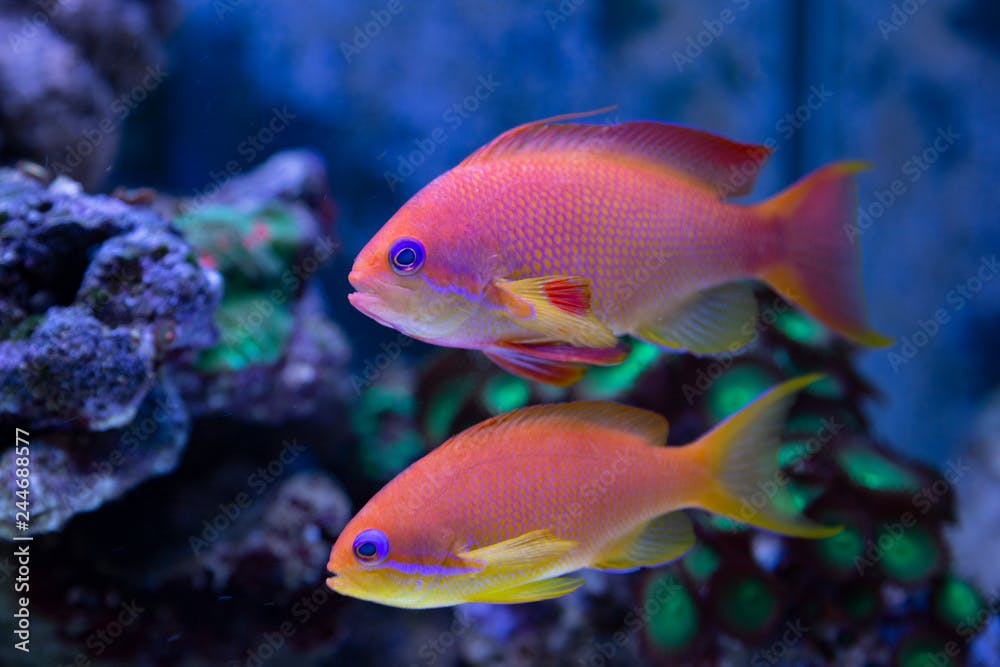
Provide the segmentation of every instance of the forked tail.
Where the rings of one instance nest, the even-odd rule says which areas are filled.
[[[855,174],[868,166],[861,162],[838,162],[823,167],[808,175],[782,192],[753,207],[763,222],[772,227],[777,239],[777,256],[761,270],[760,277],[786,298],[838,333],[853,341],[870,346],[890,345],[892,340],[874,331],[868,321],[861,277],[860,252],[854,231],[857,205]]]
[[[783,534],[808,538],[824,538],[838,533],[841,528],[820,525],[794,512],[790,494],[786,486],[787,477],[780,473],[778,454],[781,433],[786,416],[797,392],[823,377],[817,373],[790,380],[768,391],[748,406],[725,420],[693,444],[691,453],[700,463],[706,475],[693,502],[695,506],[756,526]]]

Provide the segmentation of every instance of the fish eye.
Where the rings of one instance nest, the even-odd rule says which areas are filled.
[[[423,244],[416,239],[403,237],[397,240],[392,244],[388,255],[390,264],[395,272],[400,275],[409,275],[419,271],[425,259],[425,252]]]
[[[375,529],[367,529],[358,534],[353,543],[353,551],[357,559],[362,563],[368,565],[376,565],[384,561],[388,554],[389,546],[388,538],[382,531]]]

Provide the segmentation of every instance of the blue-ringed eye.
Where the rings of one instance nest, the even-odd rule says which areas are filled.
[[[390,248],[388,257],[390,264],[395,272],[400,275],[408,275],[417,272],[421,267],[425,258],[425,252],[423,244],[416,239],[403,237],[395,241]]]
[[[353,543],[353,550],[356,558],[365,565],[375,565],[384,561],[388,554],[389,546],[388,537],[381,531],[377,529],[367,529],[358,534]]]

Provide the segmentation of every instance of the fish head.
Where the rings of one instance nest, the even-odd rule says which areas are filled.
[[[481,227],[469,224],[469,211],[435,191],[432,183],[400,209],[357,255],[348,279],[356,291],[348,296],[352,305],[379,322],[417,339],[438,345],[457,346],[469,335],[471,320],[480,310],[486,289],[496,275],[495,252]]]
[[[455,587],[446,585],[453,578],[474,573],[480,569],[477,564],[463,561],[453,555],[454,533],[448,529],[436,530],[416,521],[395,521],[365,507],[344,529],[333,546],[327,568],[333,574],[326,582],[331,589],[344,595],[387,605],[405,608],[425,608],[447,606],[460,603]]]

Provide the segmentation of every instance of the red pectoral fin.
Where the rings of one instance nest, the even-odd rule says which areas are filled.
[[[551,304],[568,313],[575,315],[584,315],[589,312],[591,305],[591,287],[589,282],[575,277],[553,277],[542,284],[542,290]]]
[[[591,282],[587,279],[574,276],[544,276],[513,281],[498,279],[493,283],[493,300],[504,307],[509,316],[526,330],[536,333],[539,340],[558,342],[572,341],[581,347],[607,348],[614,347],[617,342],[615,335],[595,314],[592,308],[592,295]]]
[[[550,360],[527,354],[516,349],[495,347],[483,351],[489,358],[503,369],[515,375],[540,382],[560,386],[568,386],[573,384],[581,378],[587,369],[585,365],[574,363],[568,363]]]

